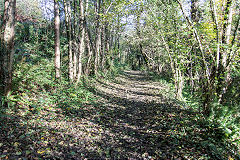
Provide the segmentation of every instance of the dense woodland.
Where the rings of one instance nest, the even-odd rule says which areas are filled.
[[[0,0],[0,121],[0,159],[110,159],[229,159],[240,159],[240,26],[240,2],[236,0],[88,0]]]

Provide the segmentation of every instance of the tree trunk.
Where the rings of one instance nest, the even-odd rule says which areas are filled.
[[[77,84],[80,80],[82,73],[82,56],[84,52],[85,48],[85,44],[83,43],[85,43],[84,38],[85,40],[85,21],[84,17],[85,17],[84,9],[83,0],[80,0],[80,10],[81,14],[80,12],[81,16],[80,14],[81,26],[82,30],[81,34],[80,43],[79,51],[78,60],[78,69],[77,82],[76,82]]]
[[[73,46],[73,52],[72,50],[73,54],[73,80],[77,80],[77,75],[78,61],[77,63],[78,59],[77,56],[79,53],[79,49],[77,41],[77,36],[78,34],[77,29],[78,31],[77,27],[78,29],[77,18],[78,18],[77,15],[77,9],[78,9],[77,5],[77,1],[76,0],[72,3],[74,3],[73,6],[74,4],[73,15],[73,23],[72,40],[74,45]]]
[[[105,51],[106,49],[105,59],[107,55],[106,54],[109,54],[110,50],[110,36],[109,29],[109,25],[110,24],[106,23],[105,28],[105,37],[106,35],[105,40]]]
[[[199,4],[199,0],[191,0],[191,16],[192,22],[197,23],[199,22],[200,18]]]
[[[66,18],[65,16],[66,26],[67,33],[68,43],[69,43],[68,46],[68,57],[69,63],[68,61],[69,65],[68,67],[69,69],[69,76],[70,82],[73,82],[73,61],[72,44],[72,36],[71,31],[72,33],[71,15],[71,8],[70,1],[68,1],[64,0],[64,8],[65,14]]]
[[[7,96],[11,90],[12,84],[13,61],[14,51],[14,46],[15,26],[15,16],[16,4],[16,0],[5,0],[4,5],[5,5],[4,12],[3,16],[0,36],[1,42],[0,47],[1,51],[0,56],[0,96]]]
[[[223,94],[225,94],[226,91],[230,80],[230,68],[231,67],[227,66],[227,61],[230,56],[230,40],[232,24],[232,20],[233,10],[232,8],[233,0],[227,0],[226,2],[226,6],[224,12],[223,30],[222,39],[222,43],[220,55],[220,62],[218,70],[218,76],[217,74],[219,81],[218,79],[217,89],[217,93],[219,97],[219,102],[222,102]]]
[[[104,34],[102,35],[104,36],[102,42],[103,48],[103,52],[102,63],[103,69],[106,69],[105,66],[106,68],[105,64],[106,66],[106,61],[109,50],[109,43],[108,28],[108,22],[105,22],[104,26],[103,27]]]
[[[101,4],[101,0],[99,0],[95,3],[95,7],[96,21],[96,30],[95,45],[96,46],[95,49],[96,47],[95,54],[95,60],[94,69],[94,73],[97,74],[99,63],[99,56],[100,50],[101,38],[100,31],[101,33],[100,26],[100,18]]]
[[[87,50],[88,54],[88,58],[85,71],[85,74],[88,75],[90,74],[90,70],[92,69],[91,66],[92,68],[91,62],[93,55],[93,51],[95,54],[95,49],[93,43],[91,39],[91,34],[88,27],[87,28],[87,23],[88,7],[88,0],[86,0],[85,5],[86,3],[86,8],[84,16],[84,25],[83,25],[85,29],[85,37]]]
[[[176,98],[180,100],[183,98],[182,95],[183,88],[184,86],[183,87],[184,83],[184,79],[182,73],[180,69],[176,69],[175,78],[174,76],[175,82],[176,94]]]
[[[54,0],[55,22],[55,78],[58,79],[60,78],[60,64],[61,66],[60,57],[60,22],[59,9],[59,5],[57,1],[58,0]]]
[[[192,44],[192,51],[190,53],[189,57],[190,61],[189,68],[187,69],[188,71],[189,79],[187,83],[191,86],[191,92],[193,93],[195,90],[195,86],[196,88],[194,81],[194,69],[193,71],[194,64],[195,59],[193,59],[193,54],[196,55],[198,54],[197,47],[196,45]],[[194,25],[198,25],[199,22],[201,17],[199,7],[199,0],[191,0],[191,15],[192,23],[193,21]],[[194,34],[189,35],[192,37],[193,35]]]
[[[87,32],[86,34],[86,42],[88,53],[88,58],[86,66],[86,72],[85,70],[86,75],[89,75],[91,67],[91,63],[92,55],[93,55],[92,50],[90,46],[90,42],[89,37]]]
[[[143,47],[141,40],[142,37],[140,29],[140,19],[142,12],[142,7],[137,15],[137,19],[136,26],[137,35],[139,39],[140,43],[139,41],[139,51],[143,58],[147,67],[149,68],[148,58],[146,54],[145,52],[144,54]]]
[[[100,51],[101,58],[101,62],[100,60],[101,64],[101,69],[104,70],[104,68],[105,62],[104,64],[105,58],[105,44],[106,38],[105,40],[106,36],[105,37],[106,32],[105,34],[106,28],[105,30],[106,25],[106,21],[105,20],[102,22],[101,33],[101,53]],[[105,7],[103,4],[102,9],[102,14],[105,15]]]

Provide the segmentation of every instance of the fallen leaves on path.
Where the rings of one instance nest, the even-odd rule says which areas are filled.
[[[126,71],[113,81],[99,80],[94,83],[93,89],[89,88],[96,100],[89,103],[79,103],[79,107],[65,107],[60,104],[50,107],[46,106],[39,114],[21,114],[2,116],[0,123],[1,128],[0,137],[0,159],[71,159],[146,159],[175,159],[179,160],[186,159],[220,159],[229,157],[232,154],[222,148],[223,142],[219,141],[209,133],[209,129],[205,126],[203,117],[188,107],[181,106],[169,98],[169,95],[173,94],[169,85],[158,82],[152,81],[148,75],[138,71]],[[226,145],[225,149],[230,149]]]

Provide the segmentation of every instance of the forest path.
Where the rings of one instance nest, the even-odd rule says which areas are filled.
[[[197,136],[201,131],[196,128],[192,128],[194,123],[197,124],[197,120],[194,113],[192,111],[174,103],[171,99],[172,94],[169,85],[154,81],[153,81],[151,76],[143,72],[137,71],[125,71],[112,81],[97,80],[97,81],[94,85],[94,93],[98,100],[92,111],[96,113],[91,119],[91,121],[104,130],[104,134],[102,134],[101,139],[97,144],[97,148],[100,149],[100,154],[96,152],[93,153],[89,152],[91,157],[122,159],[130,158],[137,159],[179,159],[198,158],[202,156],[204,150],[198,151],[197,147],[198,143],[198,139],[187,135],[188,130]]]
[[[94,159],[162,159],[166,160],[171,159],[208,159],[211,148],[202,146],[212,146],[206,141],[209,137],[204,127],[201,127],[201,121],[197,115],[190,109],[177,104],[172,97],[172,92],[167,82],[154,81],[152,76],[139,71],[124,71],[113,80],[109,80],[99,79],[87,86],[88,90],[93,94],[89,100],[84,102],[82,100],[70,99],[76,95],[69,95],[69,103],[62,103],[60,98],[59,103],[54,106],[46,106],[37,113],[26,112],[30,115],[7,118],[1,121],[0,144],[0,159],[4,157],[11,159],[16,159],[25,157],[27,159]],[[212,154],[210,158],[217,159]]]

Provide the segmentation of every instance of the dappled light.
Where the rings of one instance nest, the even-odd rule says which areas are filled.
[[[167,90],[168,85],[152,81],[148,75],[138,71],[127,71],[117,77],[116,80],[122,79],[120,84],[113,81],[97,80],[95,84],[96,89],[92,90],[92,86],[88,86],[96,100],[90,103],[78,103],[76,108],[65,106],[61,107],[62,103],[56,105],[60,107],[50,109],[45,107],[36,115],[31,113],[26,117],[19,116],[11,117],[1,117],[1,122],[10,125],[2,128],[1,139],[10,145],[2,144],[3,150],[3,155],[7,156],[9,152],[13,153],[11,157],[46,158],[82,159],[83,158],[95,159],[96,157],[102,159],[108,158],[115,159],[122,159],[129,158],[140,159],[144,158],[151,159],[197,159],[210,157],[218,159],[228,154],[228,148],[224,141],[214,141],[216,137],[209,132],[210,129],[202,116],[187,106],[181,106],[161,95],[161,90]],[[152,84],[158,83],[161,88],[152,88]],[[210,146],[215,145],[221,147],[216,150]],[[140,85],[134,88],[133,85]],[[210,137],[214,140],[209,141]]]
[[[240,36],[240,1],[234,0],[121,0],[0,0],[0,159],[36,160],[45,159],[76,160],[88,159],[171,160],[234,160],[240,159]]]

